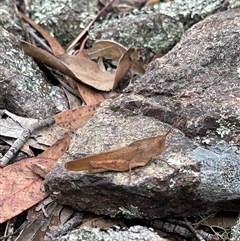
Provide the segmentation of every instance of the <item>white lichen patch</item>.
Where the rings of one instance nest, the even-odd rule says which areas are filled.
[[[143,214],[139,211],[139,208],[132,205],[128,206],[130,207],[119,207],[119,209],[126,218],[143,218]]]
[[[233,125],[223,118],[221,118],[215,122],[219,123],[219,127],[216,129],[216,133],[221,136],[222,139],[225,136],[230,134],[232,130],[233,130],[237,127],[234,125]]]
[[[98,0],[90,1],[83,1],[61,0],[58,1],[56,0],[49,1],[45,0],[41,0],[39,1],[34,1],[31,5],[31,17],[34,21],[42,26],[48,30],[52,36],[55,36],[59,42],[68,43],[73,40],[73,36],[77,36],[87,25],[95,16],[98,10],[97,8]]]

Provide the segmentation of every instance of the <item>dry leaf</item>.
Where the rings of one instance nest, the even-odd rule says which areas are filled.
[[[148,0],[145,4],[144,6],[148,6],[156,3],[160,1],[161,0]]]
[[[53,37],[44,29],[22,13],[17,10],[17,8],[16,8],[18,15],[22,18],[27,22],[32,25],[32,27],[42,34],[42,35],[47,41],[51,47],[52,51],[53,51],[54,55],[57,55],[65,53],[64,49],[63,48],[59,42]],[[104,98],[101,93],[100,93],[95,90],[91,89],[91,88],[80,83],[79,85],[81,85],[81,89],[78,88],[78,90],[80,94],[80,96],[86,104],[95,104],[104,101]],[[75,84],[71,83],[74,81],[69,78],[66,78],[67,81],[74,90]]]
[[[158,135],[154,137],[150,137],[141,139],[133,142],[127,146],[113,150],[108,151],[97,154],[91,155],[78,159],[65,163],[65,169],[72,171],[81,171],[86,170],[96,172],[109,171],[107,170],[116,171],[125,171],[129,170],[129,183],[131,179],[131,169],[137,167],[145,166],[152,158],[156,158],[158,155],[162,153],[165,148],[165,142],[167,137],[172,131],[174,127],[173,127],[163,135]]]
[[[73,78],[76,79],[78,78],[67,68],[63,62],[53,55],[46,51],[40,48],[34,46],[24,41],[20,41],[20,45],[26,54],[41,61],[50,66]]]
[[[111,218],[104,216],[98,216],[93,214],[89,214],[85,216],[81,225],[79,226],[82,227],[89,227],[96,228],[107,229],[114,226],[123,226],[123,222],[122,219],[112,218]]]
[[[61,213],[64,208],[62,205],[58,204],[55,202],[51,202],[51,203],[46,206],[46,208],[43,203],[42,206],[44,208],[45,214],[46,212],[48,216],[46,216],[41,208],[40,211],[36,212],[34,207],[29,210],[33,215],[32,214],[32,218],[29,214],[27,218],[30,222],[30,224],[25,228],[24,228],[18,236],[16,240],[19,241],[40,241],[45,240],[44,238],[46,234],[46,233],[50,233],[54,228],[58,227],[61,223],[58,217],[62,214]]]
[[[97,105],[91,105],[81,106],[72,110],[66,110],[58,114],[53,117],[55,121],[56,124],[61,126],[65,127],[73,132],[75,131],[84,125],[94,114],[99,106],[99,104],[95,104]]]
[[[58,58],[44,50],[43,50],[21,40],[20,44],[26,54],[39,60],[42,61],[48,65],[75,79],[92,86],[93,87],[100,90],[107,91],[111,90],[113,87],[113,85],[115,74],[109,73],[105,73],[101,71],[96,63],[86,58],[80,58],[76,56],[62,55],[58,56]]]
[[[37,24],[32,20],[26,16],[22,13],[17,10],[17,8],[15,8],[18,15],[22,18],[27,22],[45,38],[51,47],[52,50],[54,54],[55,55],[66,53],[65,52],[63,48],[59,42],[53,37],[49,34],[49,32]]]
[[[88,105],[93,105],[101,103],[105,100],[104,95],[103,97],[102,93],[95,89],[90,86],[84,84],[80,82],[78,82],[76,83],[79,94],[82,100]]]
[[[22,136],[23,131],[30,128],[30,126],[38,121],[37,119],[28,118],[15,115],[11,113],[4,109],[4,114],[8,116],[6,119],[0,119],[0,139],[9,144],[12,145],[15,140],[20,136]],[[32,133],[30,137],[25,144],[21,149],[24,152],[31,155],[31,150],[30,152],[29,146],[40,150],[44,150],[55,142],[66,132],[68,131],[67,129],[56,125],[53,126],[42,128]]]
[[[63,138],[57,142],[39,156],[37,157],[25,159],[15,163],[7,166],[0,170],[1,174],[0,179],[0,189],[2,193],[0,197],[0,224],[11,218],[15,216],[44,199],[47,195],[45,192],[43,184],[43,179],[34,173],[31,168],[33,164],[39,164],[45,167],[47,171],[50,171],[55,162],[62,156],[69,147],[70,139],[69,135],[65,134]]]
[[[114,82],[113,88],[115,88],[120,80],[123,78],[130,69],[132,66],[132,61],[130,57],[134,50],[133,48],[129,48],[131,49],[127,50],[120,59],[118,63],[115,77]]]
[[[65,54],[57,56],[77,78],[78,80],[99,90],[106,91],[110,91],[113,87],[113,85],[115,74],[101,71],[97,63],[87,58],[74,56]]]
[[[64,93],[66,96],[68,103],[69,109],[73,109],[78,107],[82,105],[82,101],[80,99],[78,95],[75,95],[76,91],[74,94],[67,89],[65,88],[67,87],[62,86],[62,90],[63,88]]]
[[[48,65],[59,70],[63,73],[77,80],[93,87],[99,90],[105,91],[109,91],[116,87],[118,83],[125,75],[132,66],[132,61],[130,57],[135,50],[131,48],[126,52],[124,54],[119,61],[117,68],[116,73],[108,73],[101,71],[97,63],[86,58],[68,55],[66,54],[59,55],[56,57],[49,53],[26,42],[22,41],[19,43],[24,50],[26,54],[46,63]]]
[[[90,59],[94,59],[99,57],[103,57],[107,59],[120,59],[122,56],[127,50],[127,48],[116,42],[111,40],[99,40],[95,42],[91,48],[83,51],[83,53],[85,57],[89,57]]]

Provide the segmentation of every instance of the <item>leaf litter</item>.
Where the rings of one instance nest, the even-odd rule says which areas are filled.
[[[65,82],[82,101],[83,105],[76,108],[64,111],[58,114],[53,117],[55,124],[49,127],[40,129],[32,134],[22,148],[28,154],[32,153],[31,148],[46,150],[36,157],[25,159],[7,166],[1,169],[0,189],[4,193],[1,197],[1,209],[0,222],[6,221],[39,202],[47,196],[44,190],[43,181],[45,174],[49,172],[56,161],[68,148],[70,137],[66,132],[72,133],[84,125],[94,114],[100,104],[105,98],[102,91],[107,91],[114,90],[130,69],[140,75],[144,74],[146,68],[139,53],[139,48],[132,48],[128,49],[116,42],[109,40],[102,40],[95,42],[91,49],[81,49],[77,55],[69,55],[55,38],[50,35],[47,31],[24,14],[15,9],[20,18],[28,23],[41,34],[50,46],[52,53],[24,41],[20,41],[20,45],[26,54],[64,74],[58,77],[59,81]],[[0,135],[5,142],[12,143],[14,139],[19,138],[24,130],[28,129],[33,123],[37,123],[39,120],[19,117],[6,112],[7,118],[0,118],[0,125],[4,126]],[[110,60],[117,61],[116,65],[109,73],[104,67],[104,61],[102,67],[95,61],[101,58],[103,60]],[[82,32],[75,41],[67,48],[68,53],[84,35]],[[98,18],[100,14],[86,27],[85,32],[90,28],[91,24]],[[57,141],[61,136],[65,136],[61,140]],[[84,47],[85,41],[81,47]]]

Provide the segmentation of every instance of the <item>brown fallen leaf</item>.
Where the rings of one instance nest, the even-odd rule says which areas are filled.
[[[95,89],[90,86],[84,84],[80,82],[78,82],[76,83],[79,94],[82,100],[88,105],[93,105],[97,104],[102,103],[105,99],[102,93],[99,91]]]
[[[107,229],[115,226],[126,227],[123,222],[123,219],[115,218],[111,218],[104,216],[100,216],[93,214],[86,214],[84,217],[84,218],[80,227],[90,227],[94,228],[96,227],[102,229]]]
[[[127,48],[116,42],[111,40],[99,40],[95,42],[90,49],[87,49],[83,51],[83,53],[85,57],[89,57],[90,59],[94,59],[99,57],[103,57],[107,59],[120,59],[122,56],[127,50]]]
[[[152,159],[157,157],[158,155],[162,153],[165,148],[165,142],[167,137],[175,127],[174,125],[172,128],[168,130],[165,134],[151,137],[144,138],[133,142],[127,146],[113,150],[108,151],[97,154],[91,155],[78,159],[65,163],[65,168],[70,171],[81,171],[86,170],[96,172],[101,172],[110,170],[113,171],[125,171],[129,170],[129,184],[131,180],[131,172],[132,168],[144,166]]]
[[[20,41],[20,45],[26,54],[41,61],[50,66],[75,79],[77,79],[77,77],[68,69],[64,63],[55,56],[44,50],[40,48],[34,46],[24,41]]]
[[[51,47],[52,51],[53,51],[54,55],[62,54],[66,52],[65,51],[63,47],[61,45],[55,38],[51,36],[49,32],[36,23],[28,17],[19,11],[18,10],[16,6],[15,9],[20,18],[22,18],[27,22],[45,38]]]
[[[24,41],[20,41],[20,45],[26,54],[39,60],[69,76],[82,82],[86,81],[88,85],[90,85],[95,88],[101,90],[108,91],[112,89],[114,80],[115,74],[111,73],[105,73],[100,70],[96,62],[94,62],[86,58],[78,57],[77,56],[61,55],[57,57],[40,48],[34,46]],[[74,72],[73,74],[72,69]]]
[[[63,138],[54,144],[37,157],[25,159],[0,169],[1,174],[0,179],[0,188],[1,192],[0,201],[0,223],[2,223],[17,215],[23,211],[34,205],[44,199],[47,195],[44,189],[43,179],[32,171],[32,165],[38,164],[43,166],[48,173],[57,160],[59,158],[65,153],[69,146],[70,140],[70,136],[66,133]]]
[[[54,116],[53,117],[55,121],[56,124],[62,126],[62,127],[66,127],[73,132],[75,131],[84,125],[94,114],[99,106],[99,104],[94,104],[96,105],[87,105],[78,107],[72,110],[66,110]]]
[[[113,73],[103,72],[99,67],[97,63],[87,58],[70,55],[64,54],[56,56],[65,64],[65,66],[77,77],[74,77],[78,80],[99,90],[105,91],[109,91],[114,88],[113,87],[114,80],[115,76],[115,73]]]
[[[130,69],[131,68],[133,63],[131,59],[131,54],[135,53],[133,48],[130,48],[123,54],[118,63],[117,67],[114,81],[113,85],[113,89],[117,86],[118,82],[123,78]]]
[[[145,6],[153,5],[155,3],[159,2],[161,0],[149,0],[145,3],[144,7]]]
[[[22,41],[21,40],[20,45],[26,54],[35,58],[45,63],[50,66],[59,70],[63,73],[79,81],[95,88],[96,89],[104,91],[109,91],[115,88],[120,80],[122,79],[132,66],[133,64],[131,57],[135,50],[134,48],[130,48],[127,52],[125,52],[119,61],[117,68],[116,73],[112,73],[104,72],[100,69],[97,63],[87,58],[69,55],[65,54],[59,55],[57,57],[40,48],[38,48],[26,42]],[[136,62],[135,57],[134,60]]]

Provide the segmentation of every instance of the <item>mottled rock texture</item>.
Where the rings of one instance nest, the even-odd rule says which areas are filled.
[[[73,206],[75,209],[113,216],[122,216],[122,214],[130,218],[136,217],[141,218],[149,218],[166,216],[170,212],[181,214],[187,210],[183,207],[175,205],[176,201],[192,203],[189,196],[199,183],[199,174],[196,167],[188,155],[188,152],[194,150],[194,145],[181,133],[176,131],[172,137],[168,142],[169,146],[166,152],[159,158],[151,162],[143,168],[137,168],[132,171],[132,181],[128,187],[129,172],[108,172],[91,174],[86,172],[72,172],[66,171],[63,166],[65,162],[81,156],[124,146],[140,138],[151,136],[163,133],[170,128],[165,126],[159,121],[152,118],[135,115],[123,115],[119,112],[114,112],[109,109],[109,104],[105,103],[105,107],[99,110],[95,116],[81,129],[76,134],[72,140],[70,149],[58,162],[46,179],[46,187],[52,198],[58,202]],[[171,168],[160,159],[168,160],[169,164],[176,168]],[[177,201],[175,198],[177,194]]]
[[[107,231],[96,228],[84,227],[74,231],[70,232],[69,233],[65,235],[55,239],[55,241],[64,241],[73,240],[78,241],[85,240],[83,241],[104,240],[110,240],[127,241],[125,240],[132,241],[162,241],[166,240],[162,238],[152,231],[145,227],[139,226],[134,226],[130,228],[128,229],[130,230],[118,230],[114,231],[113,229],[108,229]]]
[[[53,0],[49,1],[45,0],[36,0],[32,2],[30,11],[31,13],[31,18],[36,22],[48,30],[60,42],[64,45],[70,44],[95,16],[98,11],[98,0],[84,1],[86,0]]]
[[[113,216],[125,216],[131,218],[141,218],[150,219],[158,217],[183,217],[212,211],[225,210],[235,211],[240,209],[239,168],[240,158],[238,145],[239,131],[240,89],[239,82],[239,30],[240,10],[236,9],[215,14],[198,23],[186,32],[179,43],[168,54],[152,63],[147,72],[141,79],[127,88],[126,93],[113,100],[106,101],[92,119],[81,129],[77,132],[71,143],[71,147],[66,155],[62,157],[47,177],[45,183],[46,189],[53,199],[61,203],[70,205],[78,210]],[[65,162],[91,153],[95,153],[123,146],[139,138],[163,133],[169,128],[162,124],[159,120],[172,124],[177,121],[179,115],[183,116],[183,121],[179,126],[184,134],[176,130],[168,139],[168,147],[159,158],[150,162],[144,167],[134,169],[132,175],[132,182],[127,186],[128,172],[106,172],[102,173],[74,172],[66,171],[63,166]],[[199,146],[195,145],[191,140],[187,139],[185,134],[198,140]],[[161,158],[165,160],[176,168],[170,168]]]
[[[90,40],[88,41],[91,43],[96,40],[101,39],[109,39],[114,40],[129,48],[132,47],[142,47],[151,52],[155,53],[160,50],[164,54],[177,43],[186,29],[190,27],[190,26],[216,11],[225,10],[232,5],[230,4],[223,5],[221,0],[209,0],[205,1],[199,0],[176,0],[178,1],[161,2],[145,7],[140,10],[135,10],[120,17],[118,16],[113,16],[112,18],[95,24],[89,33]]]
[[[0,63],[0,109],[6,109],[18,115],[28,117],[43,119],[49,117],[69,107],[68,104],[67,99],[62,89],[51,84],[51,78],[49,79],[45,76],[33,59],[25,55],[19,46],[19,41],[23,39],[19,21],[14,11],[14,2],[10,1],[7,1],[3,3],[0,1],[1,8],[0,13],[0,56],[1,54]]]
[[[236,9],[216,14],[195,25],[184,35],[179,43],[166,55],[150,64],[147,73],[138,81],[128,87],[126,91],[130,91],[148,97],[144,103],[141,103],[141,112],[146,115],[155,117],[170,123],[174,119],[181,115],[186,121],[185,126],[181,128],[189,136],[205,136],[204,141],[211,142],[215,137],[206,138],[206,134],[212,131],[218,136],[228,141],[232,139],[235,144],[239,144],[240,108],[240,104],[239,100],[240,96],[240,73],[240,58],[239,54],[240,46],[239,30],[240,10]],[[122,101],[115,102],[114,108],[120,108],[125,109],[124,105],[130,105],[131,101],[131,95]]]

